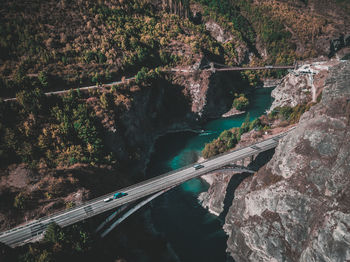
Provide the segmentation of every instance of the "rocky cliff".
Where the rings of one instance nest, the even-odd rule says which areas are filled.
[[[181,73],[176,74],[174,81],[177,84],[184,87],[183,91],[190,101],[191,113],[195,114],[197,120],[205,121],[210,118],[218,118],[232,107],[233,93],[238,93],[243,92],[247,85],[246,81],[242,79],[241,75],[235,72],[217,72],[213,74],[209,71],[198,72],[185,74]]]
[[[336,59],[332,60],[324,59],[324,61],[315,61],[306,62],[295,70],[285,76],[282,80],[272,92],[271,94],[274,99],[274,101],[270,109],[270,111],[277,107],[289,106],[293,107],[299,104],[305,104],[309,102],[316,102],[318,96],[321,94],[324,87],[325,79],[328,77],[329,69],[340,62]]]
[[[350,194],[350,164],[350,135],[349,131],[350,117],[350,62],[338,64],[332,69],[325,83],[322,100],[303,115],[297,127],[281,141],[271,161],[255,175],[245,180],[238,188],[235,193],[235,197],[228,213],[224,227],[229,236],[228,243],[228,250],[236,261],[346,261],[350,259]]]

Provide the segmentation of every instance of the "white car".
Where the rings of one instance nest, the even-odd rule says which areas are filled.
[[[109,198],[104,199],[104,202],[108,202],[112,200],[114,198],[110,197],[107,197]]]

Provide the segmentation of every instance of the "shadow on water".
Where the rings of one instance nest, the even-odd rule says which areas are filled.
[[[199,134],[192,132],[182,132],[180,133],[171,133],[166,135],[159,138],[156,143],[154,152],[152,155],[150,162],[147,167],[146,173],[148,177],[153,177],[172,170],[181,167],[179,162],[179,167],[172,168],[172,166],[169,166],[169,161],[180,158],[178,152],[182,151],[183,149],[188,147],[188,143],[195,137]],[[190,163],[188,160],[182,160],[180,164],[186,165]],[[192,154],[191,159],[194,158],[194,154]],[[194,162],[198,159],[196,158],[193,162]]]
[[[201,179],[193,179],[173,189],[151,202],[151,211],[152,221],[155,227],[167,240],[179,258],[183,262],[191,262],[195,261],[208,262],[216,261],[219,262],[233,262],[232,258],[226,253],[226,245],[227,237],[222,228],[224,219],[211,214],[200,205],[197,198],[199,193],[208,190],[209,185]],[[245,119],[246,115],[243,115],[234,117],[222,119],[217,119],[209,122],[203,127],[204,131],[199,134],[187,132],[169,134],[158,139],[155,145],[155,150],[152,156],[146,172],[147,177],[152,177],[176,169],[180,168],[197,160],[205,144],[218,137],[221,132],[232,127],[239,127]],[[256,118],[263,114],[267,108],[271,105],[272,101],[270,94],[273,89],[257,89],[251,99],[252,106],[249,108],[250,118],[252,119]],[[230,183],[229,198],[225,203],[226,213],[230,204],[232,202],[234,190],[244,178],[243,176],[235,179],[232,179]]]

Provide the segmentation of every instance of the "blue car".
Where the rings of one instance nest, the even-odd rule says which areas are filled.
[[[192,167],[196,170],[200,169],[204,167],[205,166],[200,164],[196,164]]]
[[[104,202],[108,202],[114,199],[117,199],[125,196],[129,194],[123,192],[119,192],[117,193],[116,193],[112,196],[114,197],[109,197],[105,199],[104,198]]]
[[[127,195],[127,193],[121,192],[117,192],[119,193],[115,193],[113,196],[113,199],[117,199],[123,197]]]

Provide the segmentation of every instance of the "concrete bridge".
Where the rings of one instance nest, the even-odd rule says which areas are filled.
[[[17,246],[37,239],[46,229],[51,223],[55,223],[62,227],[65,227],[86,219],[146,197],[152,195],[151,200],[165,191],[171,188],[181,184],[189,180],[217,170],[228,168],[235,168],[232,165],[265,151],[274,148],[278,145],[279,140],[289,132],[288,131],[258,143],[216,156],[200,163],[202,167],[197,169],[190,165],[182,168],[147,180],[137,184],[133,185],[94,199],[87,202],[79,206],[50,215],[6,231],[0,233],[0,242],[12,246]],[[124,192],[128,194],[124,197],[106,202],[103,200],[118,192]]]

